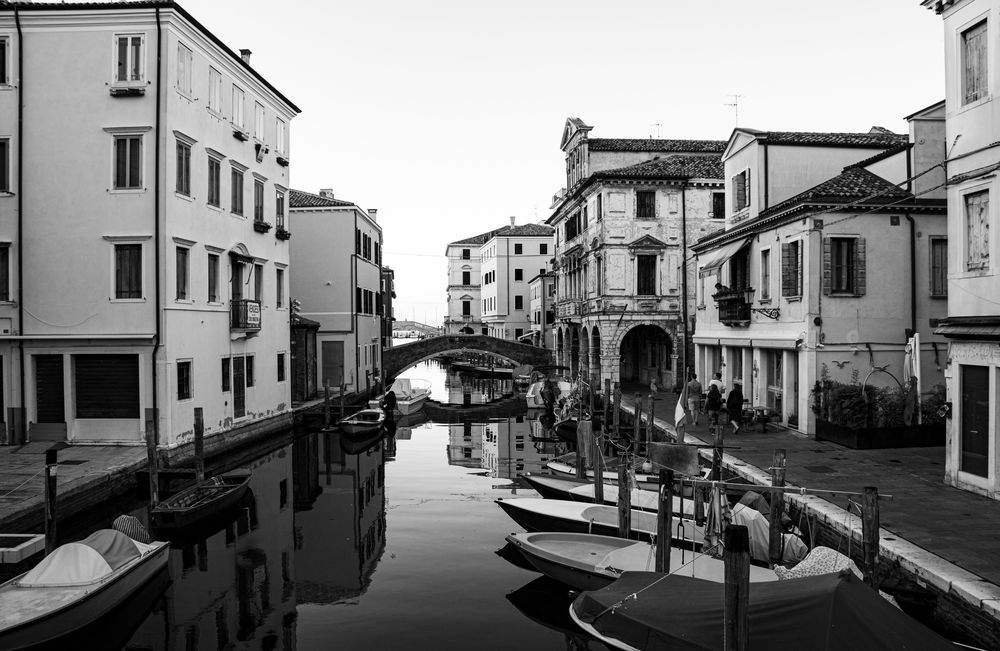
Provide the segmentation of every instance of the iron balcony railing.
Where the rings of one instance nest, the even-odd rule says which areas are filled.
[[[750,321],[753,291],[750,287],[737,290],[723,290],[713,295],[713,299],[718,303],[719,321],[725,325],[747,325]]]
[[[261,309],[259,301],[247,299],[235,299],[231,301],[231,329],[238,330],[260,330],[261,326]]]

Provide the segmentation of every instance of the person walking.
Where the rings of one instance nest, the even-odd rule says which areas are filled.
[[[701,398],[703,389],[701,383],[698,381],[696,373],[692,373],[686,388],[687,394],[688,410],[692,420],[693,424],[698,425],[701,403]]]
[[[730,422],[733,426],[734,434],[738,433],[741,428],[743,419],[743,407],[744,397],[742,391],[742,387],[740,381],[735,381],[733,389],[729,393],[726,400],[726,405],[729,416]]]
[[[725,395],[726,391],[726,387],[722,380],[722,376],[721,372],[716,372],[713,379],[710,381],[710,385],[713,385],[717,387],[721,395]]]
[[[719,414],[723,407],[723,403],[722,396],[717,385],[711,384],[708,391],[705,404],[705,408],[708,418],[708,424],[710,429],[718,426],[719,422]]]

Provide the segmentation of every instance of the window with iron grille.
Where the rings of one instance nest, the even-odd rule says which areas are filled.
[[[229,392],[231,389],[231,360],[228,356],[221,359],[221,388],[222,392]]]

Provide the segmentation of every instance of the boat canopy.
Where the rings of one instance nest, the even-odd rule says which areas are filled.
[[[398,400],[405,400],[420,396],[430,391],[430,383],[423,380],[414,380],[403,378],[399,378],[394,381],[389,389],[394,392]]]
[[[109,529],[103,529],[92,534],[82,541],[65,544],[57,548],[17,582],[18,587],[35,587],[82,584],[91,583],[111,574],[118,568],[139,556],[151,547],[138,543],[121,532]]]

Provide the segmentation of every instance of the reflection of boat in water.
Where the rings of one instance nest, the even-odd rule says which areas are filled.
[[[514,367],[495,365],[490,365],[465,361],[454,361],[450,364],[450,368],[460,373],[481,376],[502,376],[513,377]]]
[[[340,447],[345,453],[355,455],[362,454],[371,450],[375,449],[378,445],[387,435],[383,430],[377,429],[368,434],[351,436],[339,436]]]
[[[370,433],[374,430],[381,430],[385,417],[384,412],[380,409],[369,409],[363,409],[338,421],[338,425],[343,433],[353,435]]]
[[[202,521],[214,518],[227,511],[241,500],[248,490],[251,471],[244,469],[238,469],[203,481],[172,496],[155,506],[152,512],[152,523],[158,531],[175,530],[197,525]]]
[[[388,390],[394,393],[396,400],[394,411],[403,415],[411,414],[420,410],[431,393],[431,384],[427,380],[399,378],[394,381]],[[381,408],[385,393],[368,402],[369,407],[374,409]]]
[[[520,612],[529,619],[541,625],[570,637],[573,641],[573,649],[589,649],[591,641],[575,624],[569,614],[568,609],[574,598],[566,589],[564,585],[545,576],[541,576],[505,596],[507,600]]]

